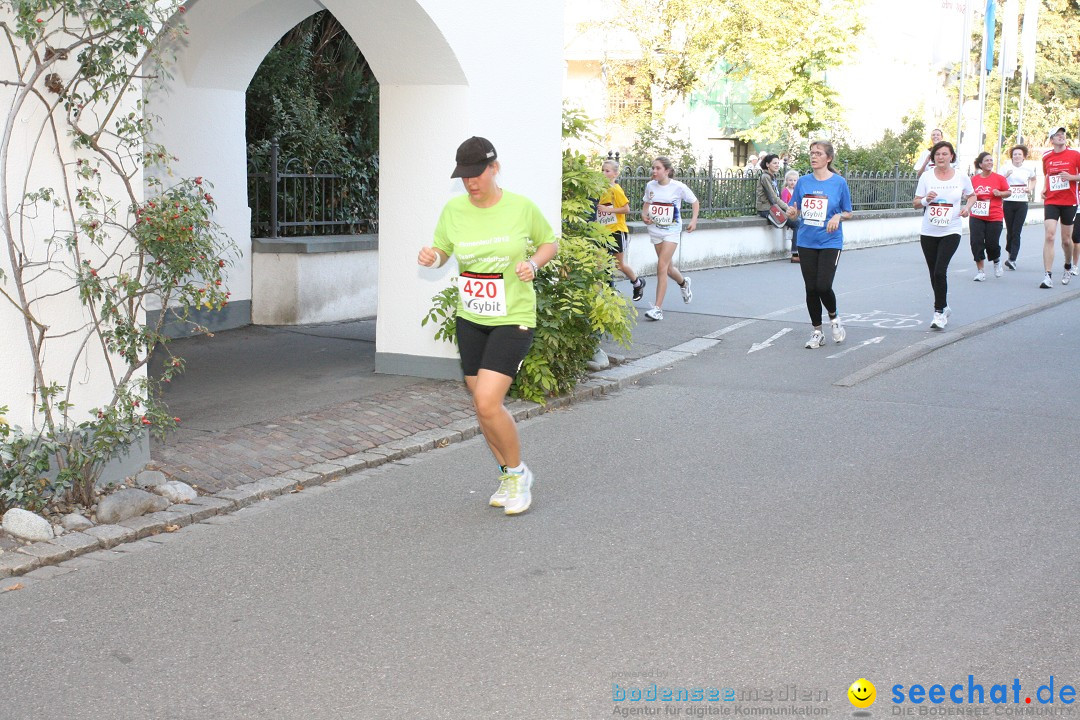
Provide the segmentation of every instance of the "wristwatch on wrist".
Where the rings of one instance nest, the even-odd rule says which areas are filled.
[[[527,261],[533,270],[534,276],[538,274],[539,268],[539,267],[532,259],[528,259]]]

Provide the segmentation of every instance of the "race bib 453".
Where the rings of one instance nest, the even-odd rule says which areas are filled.
[[[828,202],[828,197],[817,195],[807,195],[802,198],[800,211],[802,215],[805,224],[819,227],[824,226]]]

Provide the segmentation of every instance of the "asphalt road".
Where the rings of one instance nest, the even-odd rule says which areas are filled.
[[[922,325],[886,328],[852,322],[846,345],[805,351],[806,315],[781,309],[800,302],[799,292],[774,283],[766,302],[750,307],[755,273],[798,271],[778,264],[728,273],[726,284],[695,284],[695,307],[714,291],[747,309],[713,321],[712,331],[753,320],[721,336],[719,345],[644,378],[631,388],[521,423],[525,456],[537,476],[534,505],[524,516],[506,517],[485,503],[497,480],[493,460],[477,439],[430,452],[132,546],[76,571],[0,596],[3,718],[603,718],[652,707],[669,716],[811,707],[811,716],[852,714],[845,690],[862,676],[877,684],[874,718],[929,706],[891,703],[892,686],[978,684],[1021,683],[1020,704],[981,706],[989,712],[1052,707],[1075,714],[1074,705],[1023,703],[1054,675],[1055,691],[1080,684],[1075,427],[1079,419],[1077,303],[1065,302],[970,337],[847,388],[834,384],[854,371],[928,335],[929,291],[916,245],[846,254],[837,281],[843,312],[915,315]],[[1034,260],[1028,269],[981,285],[958,279],[954,307],[961,324],[1042,298]],[[756,698],[724,702],[636,703],[616,697],[655,684],[661,687],[756,689]],[[650,332],[676,332],[679,323],[711,320],[676,312]],[[886,339],[834,358],[835,352],[883,334]],[[793,328],[759,351],[748,350],[787,327]]]

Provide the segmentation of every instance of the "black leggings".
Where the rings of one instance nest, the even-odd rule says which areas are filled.
[[[1019,253],[1021,238],[1021,234],[1028,210],[1028,203],[1016,201],[1003,201],[1004,219],[1007,230],[1006,246],[1005,250],[1008,255],[1008,259],[1015,262]]]
[[[835,317],[837,312],[836,297],[832,287],[841,251],[837,248],[815,249],[800,246],[799,251],[801,272],[805,283],[807,308],[812,325],[816,328],[822,326],[822,306],[824,306],[830,317]]]
[[[996,264],[1000,259],[1001,252],[1000,245],[1000,237],[1002,230],[1002,221],[986,221],[979,218],[971,218],[969,222],[970,234],[970,242],[973,258],[977,262],[987,259],[991,262]]]
[[[960,234],[953,234],[942,237],[920,236],[922,249],[928,268],[934,293],[934,307],[936,312],[942,313],[947,305],[947,272],[949,263],[959,246],[960,240]]]

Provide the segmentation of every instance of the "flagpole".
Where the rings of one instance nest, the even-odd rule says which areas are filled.
[[[1001,99],[999,115],[998,136],[997,142],[995,148],[995,167],[1000,167],[1001,151],[1004,140],[1004,121],[1006,94],[1007,80],[1005,76],[1005,71],[1004,64],[1002,64],[1001,71]]]
[[[1025,102],[1027,91],[1027,75],[1026,71],[1022,69],[1021,78],[1020,102],[1017,132],[1017,144],[1024,144],[1023,123],[1024,116]]]
[[[977,0],[966,0],[962,36],[961,69],[958,96],[957,119],[956,146],[960,146],[963,126],[963,109],[965,94],[966,75],[970,52],[970,43],[971,25],[973,17],[973,3]]]

